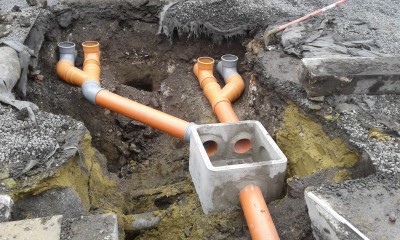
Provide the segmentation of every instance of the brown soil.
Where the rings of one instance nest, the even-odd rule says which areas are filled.
[[[245,61],[246,46],[250,39],[233,39],[217,45],[207,38],[191,39],[184,35],[176,34],[172,40],[156,34],[158,29],[157,15],[162,5],[150,6],[137,6],[125,3],[107,8],[92,6],[74,6],[66,11],[72,11],[72,21],[65,29],[59,26],[59,12],[53,11],[43,45],[40,53],[39,66],[44,77],[42,81],[31,81],[29,99],[38,105],[42,110],[70,116],[85,123],[93,138],[94,147],[107,157],[107,170],[119,177],[119,186],[127,199],[135,203],[128,209],[123,209],[124,214],[136,214],[155,211],[162,211],[162,222],[153,229],[127,233],[126,239],[248,239],[249,235],[244,218],[240,210],[205,216],[202,211],[188,172],[189,149],[186,143],[137,122],[91,104],[83,98],[80,88],[66,84],[57,77],[54,70],[57,60],[57,43],[63,41],[76,42],[78,51],[77,66],[82,67],[82,50],[79,44],[88,40],[100,41],[101,47],[101,60],[102,66],[101,81],[103,86],[111,91],[146,105],[195,123],[213,123],[217,121],[192,71],[194,60],[202,55],[218,59],[224,54],[231,53],[240,57],[239,72],[246,81],[246,90],[242,97],[233,106],[242,120],[249,119],[259,120],[273,136],[282,125],[284,108],[288,105],[283,97],[274,92],[273,87],[264,85],[257,80],[257,76],[253,75],[251,61]],[[269,205],[281,239],[312,239],[310,224],[302,194],[289,194],[288,196]],[[292,184],[291,188],[294,193],[301,192],[307,186],[326,181],[320,177],[316,177],[309,181]],[[101,210],[92,208],[93,213]]]

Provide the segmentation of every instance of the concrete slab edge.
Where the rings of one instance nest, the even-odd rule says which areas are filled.
[[[334,228],[328,226],[337,225],[334,223],[338,223],[344,225],[346,229],[352,231],[350,239],[357,239],[368,240],[370,239],[366,236],[359,230],[342,216],[337,212],[324,200],[315,195],[313,192],[306,190],[305,194],[305,198],[308,209],[308,213],[310,217],[312,223],[313,233],[317,240],[321,238],[318,237],[322,237],[321,239],[342,239],[337,235],[344,235],[341,233],[336,233],[337,229],[332,229]],[[331,232],[328,228],[330,228],[335,234],[333,237],[332,235],[326,236],[320,236],[314,231],[317,230],[321,233],[325,233],[327,234]],[[322,216],[322,215],[329,216],[329,219]]]

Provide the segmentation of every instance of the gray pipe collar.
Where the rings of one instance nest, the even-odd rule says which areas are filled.
[[[82,85],[82,93],[87,100],[96,105],[96,95],[103,89],[97,81],[93,80],[86,80]]]
[[[65,41],[67,42],[62,42],[58,43],[59,52],[60,56],[59,55],[59,60],[66,60],[71,62],[74,63],[77,54],[75,49],[75,45],[73,42],[69,42]]]
[[[189,143],[190,142],[190,138],[192,134],[192,130],[193,132],[197,126],[197,124],[196,124],[192,122],[191,122],[186,129],[184,136],[184,138],[185,142]]]
[[[226,54],[221,57],[221,61],[218,62],[217,66],[217,70],[219,74],[223,77],[225,82],[231,75],[236,74],[237,74],[237,67],[238,57],[235,55],[230,54]]]

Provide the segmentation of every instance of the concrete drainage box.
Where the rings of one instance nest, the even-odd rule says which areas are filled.
[[[260,187],[267,202],[278,199],[282,196],[287,159],[260,122],[256,121],[244,121],[235,123],[209,124],[196,126],[192,133],[190,141],[190,149],[189,170],[204,212],[208,213],[222,211],[239,208],[239,193],[242,188],[250,184],[254,184]]]

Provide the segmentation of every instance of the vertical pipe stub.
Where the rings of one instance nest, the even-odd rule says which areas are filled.
[[[60,54],[75,54],[75,43],[71,42],[69,42],[65,41],[67,42],[62,42],[58,43],[58,46]]]
[[[221,57],[221,61],[219,61],[216,68],[217,68],[217,72],[222,76],[225,82],[227,82],[227,79],[234,74],[237,74],[237,66],[238,58],[236,55],[230,54],[226,54]]]
[[[236,55],[230,54],[225,54],[227,55],[223,55],[221,58],[222,65],[225,67],[229,67],[232,68],[237,66],[238,58]]]
[[[215,61],[213,58],[207,57],[199,57],[197,60],[198,65],[199,69],[204,70],[213,70],[213,68]]]
[[[86,41],[82,43],[83,51],[87,53],[96,53],[100,51],[99,44],[99,42],[95,41]]]
[[[76,56],[75,45],[73,42],[69,42],[65,41],[66,42],[62,42],[58,43],[59,53],[59,60],[64,60],[68,61],[73,64],[74,64]]]

